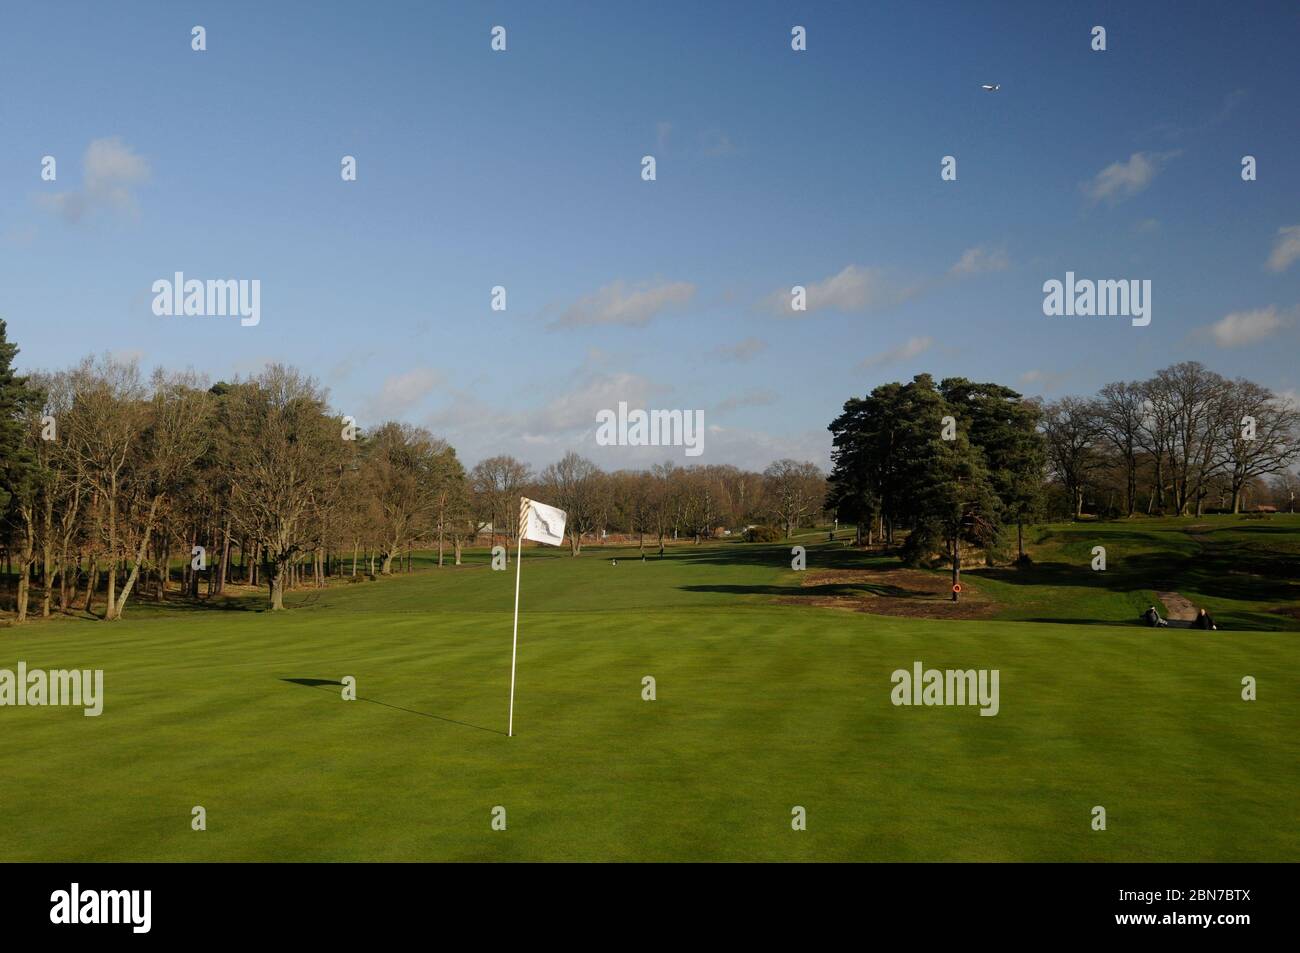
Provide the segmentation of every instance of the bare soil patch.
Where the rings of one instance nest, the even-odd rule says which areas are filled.
[[[963,578],[961,601],[952,603],[949,576],[908,569],[878,571],[825,569],[805,571],[802,575],[803,594],[779,598],[780,603],[844,609],[893,616],[940,619],[980,619],[992,616],[998,607]]]

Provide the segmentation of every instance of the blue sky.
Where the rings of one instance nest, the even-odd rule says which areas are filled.
[[[1079,394],[1189,358],[1294,394],[1300,299],[1300,8],[1291,3],[558,3],[142,3],[8,3],[0,40],[0,303],[25,369],[62,367],[101,351],[227,379],[275,359],[305,368],[329,388],[335,408],[371,425],[389,416],[425,425],[454,443],[468,462],[506,452],[542,466],[572,447],[611,468],[685,457],[680,450],[596,447],[595,411],[618,405],[705,410],[704,462],[760,467],[780,456],[828,461],[827,425],[847,398],[921,371],[999,381],[1045,397]],[[1044,317],[1042,283],[1070,270],[1081,277],[1151,279],[1152,324],[1135,329],[1126,318]],[[237,318],[154,316],[151,284],[180,270],[189,278],[260,279],[262,322],[242,328]],[[796,283],[809,287],[809,312],[792,316],[778,304]],[[507,287],[508,311],[489,309],[492,286]],[[342,155],[357,157],[358,181],[341,181]],[[808,51],[790,50],[794,24],[808,28]],[[940,181],[942,156],[957,157],[957,181]],[[657,157],[657,181],[641,181],[641,156]],[[1255,155],[1259,180],[1242,182],[1239,162]],[[488,48],[495,24],[507,28],[507,52]],[[1093,25],[1107,27],[1107,51],[1090,50]],[[41,181],[42,156],[56,157],[58,181]],[[190,50],[193,25],[207,28],[207,51]]]

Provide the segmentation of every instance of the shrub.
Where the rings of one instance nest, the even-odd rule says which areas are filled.
[[[743,536],[747,542],[754,542],[767,543],[780,541],[783,537],[782,531],[776,527],[764,524],[747,527]]]

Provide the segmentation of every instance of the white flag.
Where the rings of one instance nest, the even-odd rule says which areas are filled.
[[[520,529],[523,538],[546,544],[558,546],[563,544],[567,514],[560,509],[521,497]]]

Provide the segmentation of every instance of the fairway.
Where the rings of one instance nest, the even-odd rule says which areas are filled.
[[[104,668],[104,713],[95,719],[74,708],[5,708],[0,736],[0,861],[338,861],[523,860],[1239,861],[1300,859],[1293,797],[1300,783],[1296,618],[1268,613],[1256,597],[1294,592],[1292,578],[1194,576],[1184,590],[1238,626],[1218,632],[1143,629],[1129,620],[1151,595],[1140,581],[1185,541],[1189,567],[1207,532],[1224,547],[1264,546],[1293,569],[1297,521],[1287,516],[1265,523],[1207,517],[1199,542],[1185,533],[1192,520],[1045,527],[1035,533],[1034,586],[1016,583],[1011,569],[968,573],[972,589],[998,601],[997,617],[963,622],[891,617],[799,603],[801,574],[790,571],[790,545],[705,544],[671,546],[664,558],[589,545],[576,560],[557,550],[525,549],[514,739],[505,737],[514,570],[493,573],[481,548],[460,567],[429,568],[377,582],[290,592],[287,613],[268,614],[257,596],[229,601],[227,609],[133,605],[119,624],[66,620],[0,630],[0,668]],[[976,707],[895,707],[890,700],[892,671],[927,667],[1000,670],[1000,711],[983,718]],[[824,542],[825,533],[804,538],[810,566],[871,566],[881,559]],[[1098,533],[1109,533],[1113,574],[1103,584],[1085,556]],[[207,809],[207,831],[191,831],[192,807]],[[1242,677],[1257,679],[1258,701],[1242,701]],[[357,701],[341,699],[343,676],[356,677]],[[791,830],[793,807],[807,809],[807,831]],[[1091,829],[1093,807],[1105,806],[1107,830]],[[507,809],[507,830],[491,829],[495,806]],[[656,700],[642,700],[642,677],[656,679]]]

